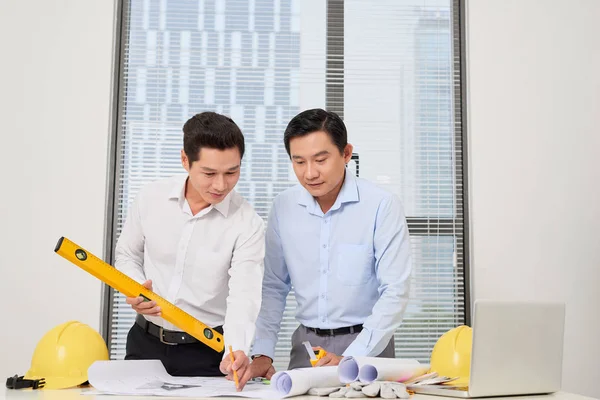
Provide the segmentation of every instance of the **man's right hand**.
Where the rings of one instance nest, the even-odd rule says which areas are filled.
[[[145,301],[144,297],[138,296],[140,297],[127,297],[126,300],[127,304],[130,304],[133,310],[140,314],[152,316],[161,316],[161,309],[157,305],[155,301]],[[152,291],[152,280],[148,280],[142,285],[149,290]]]
[[[272,359],[266,356],[260,356],[262,357],[257,357],[252,361],[244,374],[240,379],[240,387],[243,388],[248,381],[253,378],[260,377],[264,377],[270,380],[275,373],[276,372],[272,364]]]

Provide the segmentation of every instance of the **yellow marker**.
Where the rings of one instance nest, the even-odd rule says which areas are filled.
[[[188,333],[216,351],[221,353],[224,349],[224,341],[222,335],[184,311],[148,289],[110,265],[66,238],[61,237],[56,245],[55,252],[128,297],[135,297],[140,296],[148,300],[153,300],[161,309],[161,317]]]
[[[303,344],[307,350],[307,351],[309,355],[311,365],[314,367],[319,360],[324,357],[327,353],[324,349],[318,349],[316,354],[314,351],[310,343],[311,342],[305,341]]]

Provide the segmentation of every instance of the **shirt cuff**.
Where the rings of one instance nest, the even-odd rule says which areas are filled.
[[[370,350],[369,346],[371,341],[371,331],[367,330],[363,330],[347,348],[343,353],[342,356],[351,356],[355,357],[360,356],[370,356]]]
[[[271,358],[274,361],[275,344],[272,340],[266,339],[257,339],[254,343],[252,351],[252,355],[256,355],[261,354]]]
[[[229,355],[229,346],[231,345],[233,351],[242,351],[248,355],[250,344],[247,338],[252,337],[254,328],[250,328],[250,324],[243,325],[225,326],[224,325],[224,329],[227,329],[224,334],[224,357]]]

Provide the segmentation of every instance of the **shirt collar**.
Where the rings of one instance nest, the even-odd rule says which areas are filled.
[[[346,170],[343,184],[334,204],[329,211],[335,210],[340,208],[342,204],[359,201],[359,196],[358,187],[355,176]],[[297,204],[305,206],[310,213],[315,213],[317,209],[321,211],[316,200],[304,187],[301,187],[301,191]]]
[[[302,186],[300,186],[301,193],[298,199],[298,204],[301,205],[308,207],[310,205],[314,202],[314,199],[312,195]]]
[[[187,181],[188,175],[181,175],[174,178],[173,183],[168,195],[168,199],[174,199],[181,200],[185,198],[185,186]]]
[[[336,200],[336,201],[332,207],[332,210],[339,208],[342,204],[354,202],[359,202],[359,197],[358,186],[356,181],[356,177],[351,173],[350,174],[346,169],[345,174],[344,182]]]
[[[213,207],[218,211],[226,218],[227,218],[231,200],[233,189],[221,202],[212,206]]]
[[[168,196],[169,200],[177,200],[181,206],[186,201],[185,196],[185,189],[188,177],[188,175],[182,175],[182,176],[175,178],[172,186]],[[209,212],[213,208],[220,212],[226,219],[227,217],[230,206],[232,193],[232,190],[220,203],[212,205],[211,204],[203,215]]]

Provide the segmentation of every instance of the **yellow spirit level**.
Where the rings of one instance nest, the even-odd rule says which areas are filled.
[[[110,265],[66,238],[61,237],[56,245],[55,252],[126,296],[133,297],[141,296],[148,300],[153,300],[161,309],[161,317],[183,330],[213,349],[218,352],[222,352],[224,348],[223,336],[218,332],[193,317],[184,311],[148,289]]]

